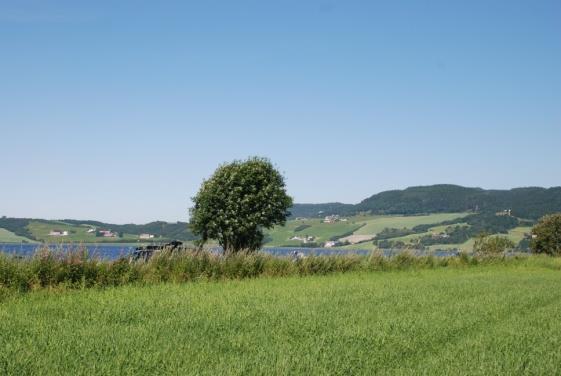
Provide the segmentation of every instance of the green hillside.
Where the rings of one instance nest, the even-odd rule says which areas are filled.
[[[535,220],[546,214],[561,212],[561,187],[546,188],[534,187],[505,190],[486,190],[479,188],[471,188],[454,185],[434,185],[429,186],[412,187],[402,190],[395,190],[378,193],[364,200],[357,205],[341,204],[303,204],[295,205],[291,210],[293,217],[319,217],[332,214],[347,215],[359,214],[367,212],[373,214],[415,214],[438,213],[470,212],[493,213],[511,208],[513,216]]]
[[[3,228],[0,228],[0,243],[33,243],[34,241],[28,238],[14,234],[14,233]]]
[[[398,229],[405,228],[412,228],[420,225],[429,224],[435,224],[464,217],[468,215],[468,213],[437,213],[437,214],[413,216],[377,216],[365,221],[366,225],[357,231],[356,234],[377,234],[387,228],[394,228]]]
[[[152,240],[142,239],[143,242],[150,241],[162,241],[175,240],[190,241],[196,239],[189,230],[187,223],[177,222],[179,223],[154,222],[142,225],[129,224],[121,225],[92,221],[68,220],[51,220],[1,217],[0,222],[0,228],[12,234],[9,238],[7,233],[0,237],[0,242],[20,242],[21,238],[33,241],[48,242],[59,242],[104,243],[117,243],[138,242],[140,234],[150,234],[155,236]],[[98,230],[108,230],[115,234],[115,237],[104,237],[99,235]],[[55,236],[49,235],[52,231],[69,232],[64,236]],[[94,232],[87,231],[94,228]]]
[[[289,240],[294,237],[315,237],[312,242],[316,246],[320,246],[324,243],[332,239],[352,234],[365,224],[362,220],[355,221],[354,219],[346,222],[329,223],[323,223],[318,219],[308,219],[306,220],[289,220],[285,226],[277,226],[271,230],[266,232],[266,246],[302,246],[304,242],[297,240]],[[299,227],[306,227],[302,230],[299,230]]]
[[[345,221],[340,221],[333,223],[324,223],[319,219],[307,219],[291,220],[284,226],[278,226],[266,233],[266,237],[267,241],[266,246],[310,246],[298,240],[289,240],[295,237],[304,237],[313,236],[314,240],[312,242],[314,246],[321,246],[326,242],[332,240],[337,240],[352,235],[369,235],[374,236],[388,228],[395,228],[400,229],[404,228],[411,229],[417,226],[423,225],[438,224],[447,221],[460,219],[468,215],[468,213],[439,213],[430,215],[416,216],[367,216],[341,217]],[[345,248],[370,248],[374,246],[369,241],[369,245],[363,244],[357,247],[349,246]]]
[[[106,238],[96,236],[96,232],[90,233],[87,231],[93,227],[85,225],[74,225],[59,221],[31,221],[27,227],[35,239],[44,242],[57,242],[62,241],[67,242],[90,243],[113,242],[134,242],[138,241],[138,236],[130,234],[120,234],[121,236]],[[69,232],[67,236],[53,236],[48,234],[53,230]]]

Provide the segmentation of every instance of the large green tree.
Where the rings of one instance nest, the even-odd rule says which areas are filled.
[[[234,253],[242,250],[253,251],[261,248],[264,238],[263,229],[267,229],[279,224],[283,225],[290,214],[288,210],[293,204],[292,198],[287,195],[283,176],[277,170],[267,158],[252,157],[244,161],[236,161],[220,166],[209,180],[204,181],[200,190],[193,199],[194,205],[190,212],[190,229],[199,236],[201,245],[211,239],[216,240],[222,247],[226,253]]]
[[[531,250],[536,253],[543,253],[557,256],[561,255],[561,213],[544,216],[532,230],[532,239],[530,245]]]

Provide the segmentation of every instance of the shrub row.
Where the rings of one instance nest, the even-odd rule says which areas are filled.
[[[445,267],[456,267],[494,263],[506,263],[529,258],[526,256],[506,257],[502,256],[482,257],[463,254],[458,257],[447,258],[428,256],[419,257],[405,252],[393,257],[386,257],[375,252],[368,256],[351,255],[347,256],[311,256],[302,258],[278,257],[261,253],[242,253],[226,256],[202,251],[186,250],[179,252],[162,251],[146,262],[132,262],[124,258],[113,261],[107,261],[89,257],[86,250],[78,248],[66,251],[54,251],[44,248],[29,258],[20,258],[12,255],[0,254],[0,291],[0,297],[8,292],[24,292],[41,289],[65,288],[76,289],[117,286],[134,283],[184,282],[204,280],[240,279],[260,277],[323,275],[333,273],[342,273],[354,271],[383,271]]]

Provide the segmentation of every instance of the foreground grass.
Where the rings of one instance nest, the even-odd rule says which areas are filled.
[[[451,269],[447,268],[384,272],[357,272],[324,276],[274,278],[181,284],[163,284],[53,293],[44,291],[26,294],[0,302],[0,374],[14,375],[37,374],[109,375],[176,374],[443,374],[559,374],[561,370],[561,274],[558,261],[541,260],[505,265],[491,265]]]

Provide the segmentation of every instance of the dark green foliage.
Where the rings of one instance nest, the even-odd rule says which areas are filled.
[[[485,190],[478,188],[469,188],[452,185],[435,185],[423,187],[413,187],[400,191],[390,191],[381,193],[363,201],[357,206],[357,210],[383,214],[408,214],[446,212],[476,211],[493,214],[501,210],[511,209],[514,216],[522,218],[537,219],[546,213],[561,210],[561,187],[547,189],[541,188],[521,188],[509,190]]]
[[[498,216],[493,213],[479,213],[477,214],[472,214],[462,218],[446,221],[436,224],[426,224],[415,226],[412,230],[416,233],[422,233],[427,231],[436,226],[447,225],[466,224],[471,227],[472,235],[476,235],[483,232],[498,233],[507,233],[509,230],[518,226],[527,226],[530,222],[511,216]]]
[[[536,253],[542,253],[552,255],[561,255],[561,213],[549,215],[542,218],[536,226],[532,230],[532,234],[533,238],[530,244],[531,250]]]
[[[419,240],[419,244],[423,246],[428,246],[438,244],[460,244],[465,242],[472,237],[475,232],[470,227],[460,226],[452,226],[446,229],[446,237],[428,235],[424,236]]]
[[[304,204],[296,205],[291,209],[294,217],[316,217],[324,215],[321,211],[327,214],[351,215],[362,212],[369,212],[375,214],[423,214],[428,213],[472,211],[493,214],[499,211],[511,209],[513,216],[535,220],[546,214],[561,211],[561,186],[547,189],[535,187],[506,190],[486,190],[479,188],[469,188],[453,185],[432,185],[434,186],[411,187],[404,190],[393,190],[376,194],[356,205],[340,204],[320,204],[308,205]]]
[[[383,240],[388,239],[405,236],[416,233],[416,231],[412,229],[402,228],[403,229],[393,228],[385,228],[385,229],[376,235],[376,240]],[[435,225],[430,225],[433,226]],[[423,232],[425,231],[420,231]]]
[[[374,240],[373,244],[375,244],[378,248],[383,249],[403,249],[407,247],[409,245],[407,245],[402,241],[393,240],[387,239],[383,239],[381,240]]]
[[[329,241],[337,241],[340,239],[353,235],[356,230],[357,229],[350,231],[349,231],[345,233],[330,237]]]
[[[363,201],[358,205],[358,209],[364,211],[370,211],[382,214],[409,214],[443,212],[458,212],[475,209],[477,205],[477,197],[482,190],[449,185],[433,185],[435,186],[417,187],[413,187],[402,190],[395,190],[383,192],[373,196]]]
[[[352,235],[358,230],[365,226],[365,224],[362,224],[357,226],[353,229],[342,234],[330,237],[329,241],[338,241],[338,240]]]
[[[294,229],[294,232],[300,232],[308,228],[312,227],[312,226],[307,224],[303,224],[298,226]]]
[[[519,221],[517,218],[509,216],[498,216],[492,213],[486,213],[488,214],[472,215],[464,218],[462,222],[467,223],[470,227],[471,234],[474,235],[484,232],[497,233],[506,233],[510,230],[520,225]]]
[[[211,239],[216,240],[226,252],[238,252],[242,250],[257,250],[262,246],[264,238],[263,229],[269,229],[276,225],[283,225],[290,214],[288,210],[292,204],[292,198],[287,195],[283,176],[276,170],[269,160],[261,158],[254,157],[244,161],[236,161],[220,166],[209,180],[205,181],[197,195],[193,198],[194,206],[191,210],[191,220],[190,224],[192,232],[201,237],[201,244]]]
[[[17,235],[31,239],[34,239],[32,235],[29,231],[27,227],[31,219],[23,218],[9,218],[4,216],[0,218],[0,227],[12,232]]]
[[[526,222],[510,216],[498,216],[494,214],[486,213],[481,214],[475,214],[449,221],[445,221],[438,224],[427,224],[416,226],[412,230],[404,229],[386,229],[377,236],[374,242],[379,248],[391,248],[400,249],[406,247],[405,243],[401,241],[391,241],[392,238],[418,233],[424,233],[436,226],[446,225],[450,226],[446,229],[446,236],[440,236],[426,235],[421,237],[418,241],[416,248],[422,249],[431,245],[444,244],[460,244],[482,233],[505,234],[510,230]]]

